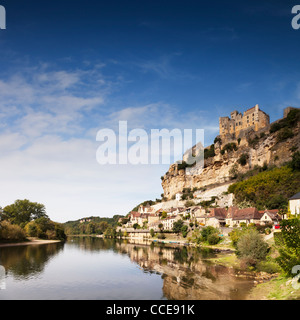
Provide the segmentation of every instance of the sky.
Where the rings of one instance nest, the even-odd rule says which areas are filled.
[[[96,156],[100,143],[96,138],[98,131],[107,128],[118,132],[119,121],[128,121],[128,130],[142,129],[149,133],[154,129],[204,129],[204,146],[210,145],[218,134],[218,117],[230,115],[233,110],[243,111],[256,105],[269,114],[272,122],[281,117],[286,106],[300,107],[300,31],[292,28],[292,8],[298,2],[285,0],[237,1],[145,0],[141,1],[65,0],[0,0],[0,4],[6,8],[6,30],[0,30],[0,203],[3,208],[20,198],[44,204],[50,218],[58,223],[90,216],[110,217],[116,214],[126,215],[133,207],[145,200],[160,198],[163,191],[160,177],[169,169],[169,164],[147,164],[99,165]]]

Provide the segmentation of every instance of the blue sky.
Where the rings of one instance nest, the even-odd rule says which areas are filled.
[[[109,216],[126,213],[139,202],[161,197],[160,176],[167,171],[168,165],[112,166],[100,166],[95,160],[97,147],[96,132],[103,128],[116,128],[119,120],[127,120],[129,127],[148,130],[156,128],[205,129],[205,145],[209,145],[218,133],[218,117],[227,115],[234,109],[243,111],[257,104],[271,116],[271,122],[282,116],[283,109],[288,105],[300,107],[300,88],[299,65],[300,31],[291,28],[293,1],[184,1],[115,1],[85,0],[35,1],[1,0],[0,5],[5,6],[7,14],[7,30],[0,30],[0,152],[1,194],[0,205],[4,206],[20,198],[45,203],[49,216],[54,220],[62,222],[92,215]]]

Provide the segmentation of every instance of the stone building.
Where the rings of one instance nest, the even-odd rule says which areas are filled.
[[[260,109],[258,105],[254,106],[254,107],[247,110],[242,114],[235,110],[235,111],[231,112],[230,118],[228,117],[219,117],[219,131],[221,138],[227,135],[231,135],[235,138],[239,138],[240,134],[244,131],[251,129],[256,131],[269,125],[270,121],[269,115]]]

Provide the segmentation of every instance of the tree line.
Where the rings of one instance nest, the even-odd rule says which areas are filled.
[[[16,200],[13,204],[6,206],[0,216],[0,241],[24,241],[28,237],[36,237],[41,239],[56,240],[65,240],[66,238],[63,225],[62,224],[51,221],[46,212],[46,209],[44,205],[36,202],[32,202],[26,199],[24,200]]]

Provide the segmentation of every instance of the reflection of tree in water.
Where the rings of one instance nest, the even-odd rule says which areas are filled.
[[[72,245],[76,245],[85,250],[93,251],[110,250],[119,254],[126,255],[140,266],[144,273],[153,273],[161,275],[163,282],[163,295],[169,299],[238,299],[244,297],[251,287],[253,282],[241,281],[235,277],[234,270],[223,266],[214,265],[206,259],[217,256],[212,249],[194,248],[185,246],[181,247],[176,246],[172,247],[164,244],[154,243],[150,245],[133,243],[112,239],[102,239],[89,237],[73,239]]]
[[[32,276],[36,275],[42,272],[49,261],[63,249],[64,245],[63,243],[53,243],[55,244],[35,245],[8,247],[1,248],[0,253],[0,265],[3,265],[6,271],[7,272],[12,274],[16,279],[20,279],[24,280],[28,279]]]

